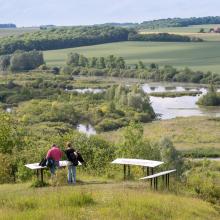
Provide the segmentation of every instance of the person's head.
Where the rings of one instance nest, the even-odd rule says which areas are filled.
[[[66,145],[67,148],[72,148],[72,146],[71,142],[67,142]]]
[[[52,144],[51,148],[56,147],[58,146],[56,144]]]

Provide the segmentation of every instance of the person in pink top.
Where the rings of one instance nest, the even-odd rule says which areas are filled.
[[[50,169],[52,175],[54,175],[57,167],[59,167],[59,161],[61,160],[62,156],[62,152],[57,145],[53,144],[51,148],[47,153],[46,160],[47,158],[47,165]]]

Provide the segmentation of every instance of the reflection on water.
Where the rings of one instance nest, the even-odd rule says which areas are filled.
[[[157,86],[153,86],[149,84],[144,84],[142,88],[143,88],[144,92],[148,93],[150,95],[151,92],[155,92],[176,91],[200,91],[202,94],[195,96],[186,96],[170,98],[168,97],[161,98],[163,97],[156,97],[150,96],[151,103],[154,110],[157,114],[161,115],[160,119],[169,119],[177,117],[198,116],[205,116],[220,117],[220,107],[199,107],[196,103],[201,96],[207,93],[207,88],[201,87],[197,85],[193,85],[189,87],[189,85],[183,86],[166,86],[158,84]]]
[[[66,89],[65,91],[70,92],[75,92],[83,94],[86,93],[91,93],[95,94],[104,92],[104,89],[99,89],[95,88],[97,89],[89,88],[85,88],[83,89],[74,89],[70,90]]]
[[[13,112],[12,111],[12,108],[8,108],[10,107],[6,108],[6,112],[9,113]]]
[[[93,127],[89,124],[80,124],[77,126],[77,130],[82,133],[84,133],[89,136],[91,135],[95,135],[96,134],[96,130],[93,128],[95,127]]]

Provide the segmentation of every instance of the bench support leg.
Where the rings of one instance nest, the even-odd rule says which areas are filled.
[[[149,171],[149,167],[147,167],[147,175],[148,177],[150,172]]]
[[[169,188],[169,173],[168,175],[168,190]]]
[[[37,180],[39,179],[39,170],[36,170]]]
[[[41,181],[43,184],[43,169],[41,169]]]
[[[126,180],[126,165],[124,165],[124,180]]]
[[[129,164],[128,166],[128,177],[130,178],[131,173],[131,169]]]

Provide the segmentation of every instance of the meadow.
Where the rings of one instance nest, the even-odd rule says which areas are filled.
[[[182,117],[173,119],[170,120],[156,121],[152,123],[148,123],[144,124],[144,137],[152,141],[157,141],[164,137],[169,137],[173,142],[175,147],[180,151],[195,152],[199,155],[199,154],[203,154],[208,156],[212,156],[216,154],[220,155],[220,120],[218,119],[202,117]],[[102,133],[102,136],[110,141],[112,140],[116,143],[121,140],[123,131],[123,129],[119,129],[118,131],[109,132],[105,133]]]
[[[199,199],[190,197],[186,195],[177,195],[166,192],[153,192],[148,189],[148,185],[142,182],[136,183],[131,181],[120,183],[105,182],[99,181],[95,184],[89,181],[73,186],[65,186],[41,188],[31,188],[30,184],[0,185],[0,219],[5,220],[14,219],[18,220],[29,219],[37,220],[44,219],[52,219],[56,220],[61,219],[65,220],[74,219],[140,219],[150,219],[154,220],[161,219],[197,220],[208,219],[218,220],[219,214],[212,204]]]
[[[220,55],[220,46],[219,42],[203,42],[199,43],[193,42],[188,43],[160,42],[121,42],[117,43],[111,43],[99,45],[64,49],[58,50],[44,51],[44,57],[47,65],[52,66],[64,66],[68,53],[72,52],[76,52],[85,55],[86,57],[90,57],[97,56],[95,57],[103,56],[105,57],[112,54],[116,56],[122,56],[128,64],[134,64],[141,60],[146,64],[156,63],[160,65],[170,65],[174,66],[178,68],[183,68],[188,67],[194,70],[220,72],[220,65],[219,61]]]
[[[40,30],[38,29],[40,28],[30,27],[27,27],[23,28],[0,28],[0,38],[8,36],[20,35],[26,33],[30,33],[36,31]]]
[[[177,34],[200,38],[206,41],[220,41],[220,34],[218,33],[208,33],[211,28],[219,27],[220,25],[216,24],[212,24],[208,25],[194,25],[186,27],[176,27],[164,28],[146,29],[140,30],[140,33],[144,34],[155,33],[164,33]],[[199,33],[199,32],[201,28],[203,28],[205,33]]]

